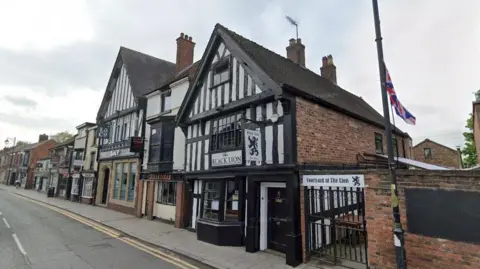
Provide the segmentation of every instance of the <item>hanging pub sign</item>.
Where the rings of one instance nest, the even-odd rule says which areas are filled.
[[[358,187],[362,188],[366,186],[365,185],[364,175],[360,174],[356,175],[302,175],[303,186],[320,187]]]
[[[140,137],[131,137],[130,140],[130,152],[139,153],[143,151],[144,149],[144,139]]]
[[[215,153],[211,154],[211,166],[214,167],[232,166],[237,165],[243,165],[242,150],[237,150],[235,151],[223,152],[219,153]]]
[[[255,130],[245,129],[245,142],[244,140],[245,148],[245,158],[247,163],[254,161],[254,162],[261,163],[262,159],[261,138],[261,134],[260,130]]]
[[[99,138],[106,138],[110,137],[110,126],[106,125],[102,125],[98,127],[97,136]]]

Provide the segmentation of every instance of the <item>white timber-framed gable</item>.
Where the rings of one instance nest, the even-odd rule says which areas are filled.
[[[264,98],[270,95],[275,95],[280,96],[283,92],[280,86],[277,84],[261,70],[258,66],[242,49],[239,45],[234,42],[230,36],[217,26],[214,30],[203,56],[203,60],[195,77],[192,82],[180,109],[177,118],[177,122],[194,121],[204,117],[207,117],[215,113],[219,110],[227,110],[233,106],[240,106],[252,101]],[[222,69],[225,64],[229,67],[226,70],[228,75],[227,79],[222,80],[223,73],[216,74],[216,68]],[[213,82],[220,80],[217,86]]]
[[[98,152],[100,161],[118,157],[135,157],[136,154],[129,151],[129,141],[130,137],[139,135],[142,127],[142,119],[144,111],[139,109],[139,103],[133,92],[131,81],[128,72],[128,67],[122,59],[121,53],[122,47],[119,52],[112,71],[103,100],[97,115],[97,120],[102,128],[108,128],[108,137],[99,140],[100,148]]]
[[[119,69],[114,71],[114,76],[111,78],[115,80],[115,85],[111,94],[111,98],[105,113],[105,119],[113,115],[118,111],[121,111],[132,108],[136,106],[136,104],[127,72],[125,65],[123,63]]]
[[[219,142],[216,133],[225,129],[227,125],[235,126],[239,141],[231,147],[233,154],[242,154],[243,166],[257,166],[284,163],[284,142],[283,103],[277,97],[281,96],[282,89],[268,77],[228,35],[220,29],[215,28],[204,55],[203,60],[177,116],[178,125],[182,126],[186,135],[185,164],[185,172],[192,173],[211,170],[220,167],[212,167],[212,155],[224,154],[225,149],[218,148]],[[240,123],[242,118],[260,121],[268,121],[274,114],[278,115],[280,121],[258,124],[254,129],[261,134],[260,149],[261,159],[255,162],[245,161],[244,155],[245,145],[243,130]]]

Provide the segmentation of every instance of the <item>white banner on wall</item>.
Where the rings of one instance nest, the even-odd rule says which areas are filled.
[[[236,151],[231,151],[227,152],[215,153],[211,154],[211,163],[212,167],[220,167],[224,166],[241,165],[243,162],[242,153],[241,149]]]
[[[364,175],[360,174],[356,175],[302,175],[303,186],[324,187],[365,187]]]

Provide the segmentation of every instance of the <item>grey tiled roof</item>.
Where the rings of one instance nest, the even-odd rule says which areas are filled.
[[[126,67],[133,93],[137,97],[141,97],[154,89],[156,89],[165,83],[165,81],[175,74],[176,64],[148,55],[125,47],[121,47],[119,52],[122,60]]]
[[[255,62],[264,72],[280,86],[284,87],[289,86],[308,95],[319,99],[333,106],[351,113],[382,126],[384,126],[384,117],[361,98],[343,89],[329,80],[310,70],[302,67],[290,60],[238,34],[217,23],[216,27],[222,30],[230,36]],[[397,128],[396,130],[402,132]]]

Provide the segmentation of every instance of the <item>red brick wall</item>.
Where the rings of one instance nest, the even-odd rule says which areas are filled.
[[[57,143],[53,140],[49,140],[39,145],[35,148],[31,150],[28,169],[27,175],[26,188],[30,190],[33,186],[34,178],[34,173],[36,166],[37,161],[43,158],[48,157],[49,153],[49,149],[55,146],[56,144]]]
[[[457,151],[427,140],[413,147],[413,155],[414,159],[423,162],[436,165],[442,166],[444,167],[461,168],[461,165],[459,153]],[[431,148],[432,158],[430,159],[425,159],[424,152],[424,148]]]
[[[298,163],[334,163],[357,164],[356,155],[359,153],[375,153],[375,132],[383,134],[385,130],[321,106],[300,97],[296,97],[297,139],[297,157]],[[401,137],[397,137],[398,151],[400,156],[404,156],[403,146]],[[405,156],[409,156],[408,152],[409,138],[405,140]],[[386,139],[383,135],[384,149],[386,153]]]
[[[365,174],[365,182],[368,186],[365,190],[368,243],[368,258],[371,269],[395,269],[395,252],[392,229],[393,224],[390,191],[387,171],[367,171],[349,171],[344,173],[353,174]],[[424,269],[428,268],[443,269],[475,269],[480,268],[480,245],[471,244],[444,239],[418,235],[405,232],[405,244],[408,267],[412,269]],[[397,173],[401,217],[403,228],[407,231],[407,225],[404,190],[406,188],[421,188],[474,191],[480,193],[480,174],[467,171],[451,171],[447,172],[414,170],[404,170]],[[304,228],[305,218],[303,208],[303,188],[301,188],[301,214],[304,258],[306,257],[305,246],[305,233]],[[339,174],[339,171],[323,171],[324,174]]]

